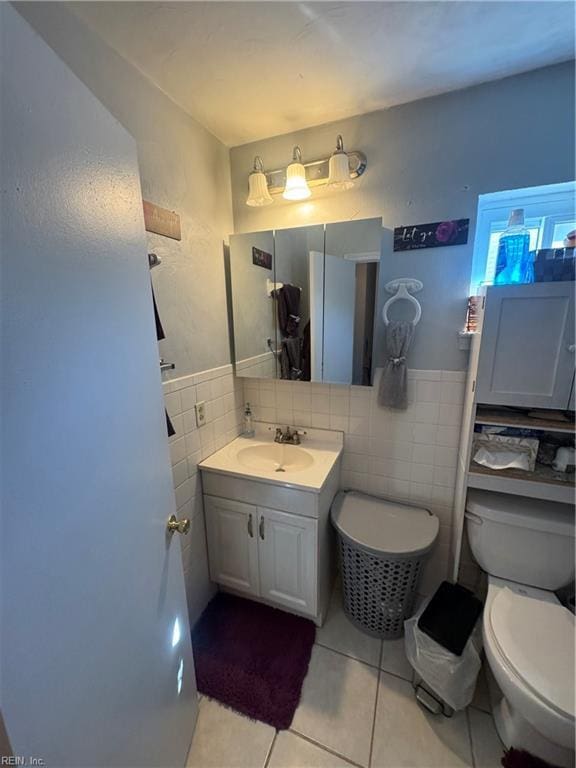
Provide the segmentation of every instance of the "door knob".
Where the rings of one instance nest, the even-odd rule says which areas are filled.
[[[173,513],[168,519],[167,528],[168,532],[171,533],[177,532],[183,534],[187,534],[190,528],[190,521],[187,517],[179,521]]]

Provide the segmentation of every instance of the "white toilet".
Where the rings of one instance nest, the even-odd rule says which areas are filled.
[[[574,765],[575,717],[575,615],[560,603],[553,592],[574,580],[574,510],[568,505],[485,491],[469,490],[466,508],[467,532],[471,549],[478,563],[488,575],[488,591],[483,617],[483,634],[486,657],[498,687],[492,700],[494,718],[499,735],[506,746],[524,749],[554,765],[569,768]]]

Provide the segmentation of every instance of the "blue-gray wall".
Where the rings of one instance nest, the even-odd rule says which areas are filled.
[[[235,232],[243,232],[357,218],[383,216],[384,234],[381,286],[392,278],[406,276],[422,279],[425,288],[420,295],[423,313],[408,363],[413,368],[459,370],[467,365],[467,353],[458,350],[457,333],[463,326],[470,274],[478,194],[565,181],[574,179],[575,149],[574,61],[412,103],[234,148],[231,152],[232,182]],[[309,201],[292,205],[277,198],[272,206],[261,209],[245,206],[247,178],[255,154],[261,155],[267,168],[284,167],[289,161],[293,144],[300,144],[305,161],[329,155],[338,133],[342,133],[347,147],[364,150],[368,157],[368,170],[353,190],[339,194],[317,189]],[[391,230],[396,226],[469,216],[471,223],[469,245],[393,254]],[[376,344],[382,350],[381,332]]]

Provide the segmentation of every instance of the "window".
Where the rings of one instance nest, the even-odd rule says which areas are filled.
[[[480,196],[479,200],[470,291],[472,296],[478,294],[484,286],[492,284],[494,279],[500,234],[506,229],[510,210],[523,207],[525,214],[525,225],[530,235],[530,250],[545,248],[562,247],[564,239],[569,232],[576,228],[576,183],[568,183],[494,193]]]

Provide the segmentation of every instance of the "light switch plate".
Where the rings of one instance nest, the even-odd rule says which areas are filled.
[[[199,427],[206,423],[206,405],[204,400],[195,404],[196,425]]]

